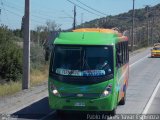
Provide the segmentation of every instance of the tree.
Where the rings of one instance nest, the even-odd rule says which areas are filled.
[[[42,46],[44,50],[44,57],[47,62],[50,54],[51,39],[52,40],[53,40],[57,34],[56,33],[61,30],[60,27],[60,25],[56,24],[55,21],[47,20],[46,23],[46,25],[37,26],[34,32],[33,30],[31,33],[31,41],[33,41],[40,46]]]

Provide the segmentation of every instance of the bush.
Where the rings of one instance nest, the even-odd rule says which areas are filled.
[[[12,81],[10,80],[16,81],[21,79],[22,73],[22,49],[16,44],[12,38],[14,38],[14,36],[11,31],[10,31],[5,27],[2,26],[0,29],[0,76],[4,79],[6,79],[6,81]]]

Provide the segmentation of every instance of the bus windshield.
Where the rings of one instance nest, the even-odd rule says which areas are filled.
[[[58,75],[67,76],[77,76],[81,77],[86,76],[95,76],[93,77],[100,76],[105,76],[112,75],[113,73],[113,46],[80,46],[62,45],[56,45],[53,50],[54,50],[52,53],[53,58],[51,62],[52,63],[51,67],[50,72]]]

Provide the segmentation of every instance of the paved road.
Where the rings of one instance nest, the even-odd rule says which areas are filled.
[[[147,49],[137,54],[133,55],[130,58],[130,69],[129,86],[127,92],[127,100],[126,105],[122,106],[118,106],[117,111],[118,114],[142,114],[150,98],[160,79],[160,67],[159,62],[160,64],[160,58],[152,58],[148,57],[149,53],[150,53],[150,49]],[[70,112],[62,116],[59,116],[49,108],[48,103],[48,98],[46,97],[37,102],[14,113],[13,115],[17,116],[21,119],[34,119],[53,120],[74,119],[74,120],[79,118],[80,120],[85,119],[93,117],[93,119],[99,119],[103,117],[103,120],[105,120],[105,115],[104,117],[102,113],[96,113],[90,112],[86,113],[74,112]],[[148,110],[147,114],[160,114],[160,108],[159,110],[160,102],[160,89],[159,87],[158,91],[155,96],[151,105]]]
[[[156,94],[156,95],[152,103],[150,108],[149,109],[148,114],[160,114],[160,88],[159,88],[157,93]]]

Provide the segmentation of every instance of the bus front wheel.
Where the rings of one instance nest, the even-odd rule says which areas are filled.
[[[116,108],[111,111],[109,113],[110,116],[115,116],[116,114]]]
[[[62,116],[66,113],[62,110],[56,110],[57,115],[60,116]]]

